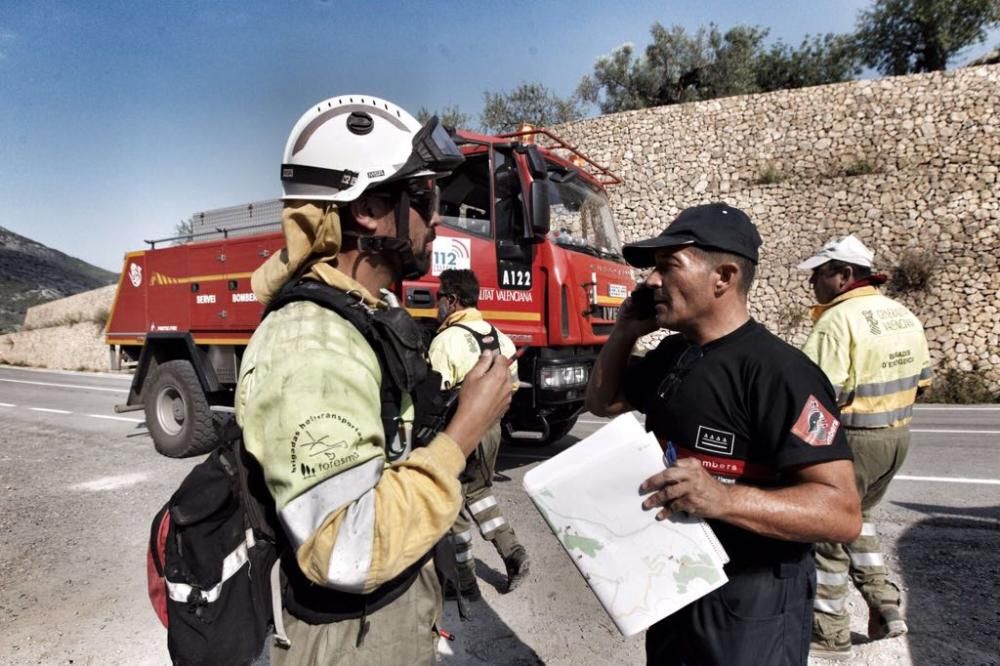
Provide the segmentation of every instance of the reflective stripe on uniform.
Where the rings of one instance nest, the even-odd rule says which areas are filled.
[[[929,380],[933,377],[933,372],[930,366],[922,368],[918,379],[922,382]]]
[[[866,428],[889,427],[902,420],[911,418],[913,406],[911,404],[904,407],[890,411],[871,413],[860,413],[844,410],[841,414],[841,422],[844,427]]]
[[[468,550],[456,551],[455,556],[456,561],[462,563],[470,561],[473,557],[471,549]]]
[[[881,553],[865,553],[851,552],[850,558],[853,565],[860,567],[879,567],[884,566],[884,561]]]
[[[859,536],[876,536],[877,533],[875,525],[872,523],[863,523],[861,531]]]
[[[342,472],[319,483],[289,502],[280,510],[279,515],[296,549],[309,539],[325,520],[330,513],[357,499],[373,488],[381,476],[384,463],[381,458],[374,458],[367,462]]]
[[[497,506],[497,499],[492,495],[490,495],[469,505],[468,510],[474,515],[480,514],[493,507]]]
[[[349,506],[343,518],[329,558],[327,573],[327,584],[334,589],[355,593],[362,593],[371,568],[374,536],[375,498],[375,490],[370,490]]]
[[[840,573],[835,573],[824,571],[817,569],[816,574],[818,584],[823,585],[838,586],[848,584],[848,575],[846,572]]]
[[[887,395],[916,388],[920,379],[920,375],[915,375],[883,382],[860,384],[855,389],[855,394],[860,397],[874,397]]]
[[[494,518],[485,522],[480,525],[480,532],[485,537],[500,527],[506,524],[506,519],[502,516]]]
[[[226,556],[223,561],[221,577],[219,583],[207,590],[197,590],[200,600],[209,603],[216,601],[219,597],[224,583],[249,561],[248,542],[244,542]],[[193,601],[192,592],[197,591],[192,586],[182,583],[176,583],[166,580],[166,585],[169,597],[173,600],[179,602]],[[249,544],[252,548],[253,542],[252,531],[248,530]]]
[[[825,599],[817,597],[814,600],[814,610],[827,613],[838,614],[843,613],[846,600],[846,596],[833,599]]]

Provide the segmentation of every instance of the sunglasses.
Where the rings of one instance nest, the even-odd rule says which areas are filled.
[[[411,208],[420,214],[423,219],[430,221],[440,210],[440,188],[432,184],[428,187],[427,181],[412,180],[407,183],[406,188]]]
[[[661,403],[668,403],[672,400],[680,386],[684,377],[694,364],[705,355],[700,346],[691,345],[683,352],[661,382],[657,390],[657,397]]]

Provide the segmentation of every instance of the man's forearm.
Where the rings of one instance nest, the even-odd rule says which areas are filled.
[[[750,531],[781,540],[805,542],[826,541],[848,543],[857,538],[861,527],[860,509],[857,495],[823,483],[809,482],[782,489],[765,489],[741,485],[728,486],[729,497],[725,512],[716,518]]]
[[[623,391],[623,381],[626,365],[639,335],[627,328],[616,325],[596,360],[586,393],[586,409],[597,416],[613,416],[627,411],[632,408],[625,399]]]

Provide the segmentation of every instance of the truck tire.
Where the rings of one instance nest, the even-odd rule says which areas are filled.
[[[193,367],[188,360],[172,360],[160,364],[146,380],[143,390],[143,402],[147,426],[157,451],[168,458],[183,458],[205,454],[217,447],[220,442],[220,431]]]

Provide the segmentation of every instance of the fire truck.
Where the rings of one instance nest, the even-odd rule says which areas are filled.
[[[454,135],[467,160],[441,182],[441,220],[433,246],[432,268],[423,278],[399,284],[395,296],[414,317],[434,326],[438,275],[445,269],[472,269],[481,283],[479,308],[485,317],[524,350],[519,362],[521,386],[502,424],[506,441],[546,444],[566,436],[582,410],[585,389],[595,357],[613,327],[619,305],[635,284],[631,270],[624,262],[605,187],[621,182],[613,173],[546,129],[526,129],[493,137],[459,130]],[[250,287],[251,272],[284,245],[280,225],[281,201],[272,200],[195,214],[189,236],[148,242],[148,249],[127,253],[106,331],[113,369],[127,363],[135,369],[128,397],[117,411],[144,410],[146,425],[158,451],[173,458],[204,453],[216,445],[225,411],[231,413],[242,354],[263,312]]]

